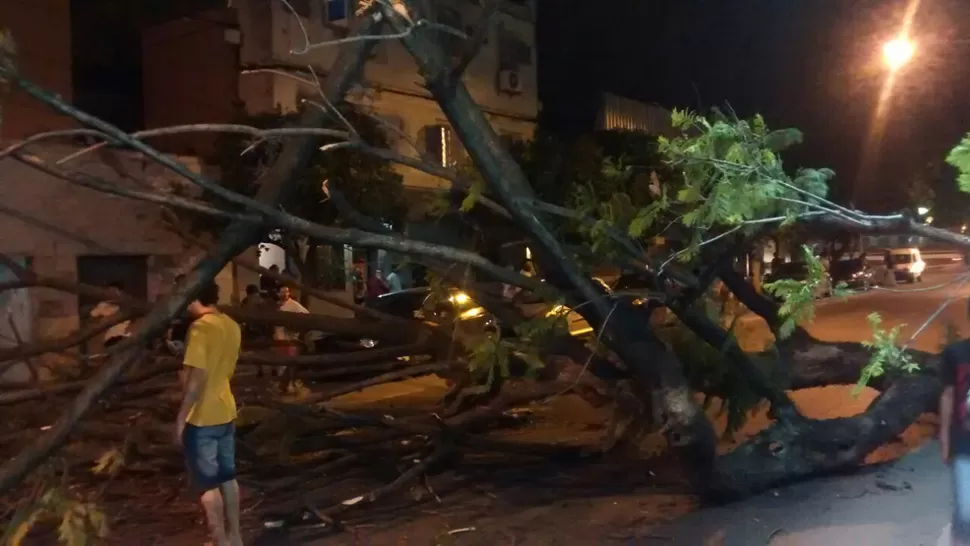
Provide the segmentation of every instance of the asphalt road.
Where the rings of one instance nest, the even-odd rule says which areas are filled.
[[[932,442],[895,463],[846,475],[813,480],[778,489],[726,506],[698,511],[672,522],[651,528],[649,533],[675,544],[742,546],[765,544],[776,546],[853,546],[870,544],[884,546],[930,546],[949,542],[937,542],[948,522],[951,509],[950,473],[939,461],[938,443]],[[844,300],[824,300],[818,304],[816,318],[808,327],[813,334],[827,340],[860,341],[872,335],[865,318],[872,312],[879,312],[887,326],[905,323],[900,339],[906,340],[943,305],[952,300],[912,343],[911,347],[935,352],[940,349],[947,322],[954,325],[965,335],[970,334],[967,299],[970,295],[970,282],[959,286],[969,273],[963,269],[936,270],[924,275],[924,283],[898,286],[895,291],[877,290],[851,296]],[[651,539],[630,544],[655,544]]]
[[[874,312],[879,313],[883,320],[883,327],[887,328],[904,323],[899,339],[908,340],[940,307],[949,302],[943,310],[909,345],[914,348],[938,353],[943,342],[948,323],[966,335],[970,334],[970,322],[967,299],[970,295],[970,281],[960,285],[968,273],[964,268],[932,268],[925,273],[923,282],[915,284],[901,284],[893,289],[873,289],[865,293],[855,294],[843,299],[831,298],[818,302],[814,320],[806,326],[813,335],[828,341],[860,341],[870,338],[872,330],[867,321],[867,316]]]

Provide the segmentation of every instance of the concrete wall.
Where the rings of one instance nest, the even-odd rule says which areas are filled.
[[[152,301],[167,290],[187,251],[179,238],[164,228],[160,221],[159,206],[108,195],[52,178],[11,159],[0,160],[0,252],[32,258],[34,270],[39,274],[77,280],[77,257],[87,255],[148,255],[148,298]],[[77,296],[46,289],[32,289],[34,337],[45,338],[63,336],[79,326]],[[159,167],[126,154],[116,154],[117,165],[132,178],[118,183],[142,187],[146,184],[155,189],[169,189],[175,184],[184,183]],[[122,178],[94,153],[80,160],[76,167],[105,179],[118,181]],[[65,146],[48,146],[31,150],[36,156],[52,161],[77,149]]]
[[[71,60],[71,37],[69,0],[43,0],[15,1],[0,1],[0,27],[11,31],[18,48],[18,66],[23,76],[42,87],[70,100],[72,93]],[[73,126],[71,121],[59,115],[18,90],[13,90],[4,101],[0,113],[0,139],[17,139],[36,132],[69,128]]]
[[[153,128],[185,124],[224,122],[232,119],[238,86],[238,46],[228,41],[238,34],[234,13],[230,9],[206,13],[203,18],[179,19],[145,29],[142,36],[144,107],[145,128]],[[217,133],[187,134],[153,139],[152,144],[165,152],[206,157],[214,151]]]
[[[464,81],[476,102],[489,110],[534,119],[539,111],[536,78],[535,33],[534,19],[523,17],[529,11],[515,10],[516,16],[510,11],[501,11],[492,26],[487,43],[465,72]],[[304,49],[306,43],[301,26],[305,28],[311,42],[334,40],[346,34],[344,22],[324,23],[323,2],[311,2],[311,17],[298,19],[281,3],[273,3],[273,58],[284,64],[303,66],[308,64],[325,69],[333,64],[338,52],[336,47],[317,47],[303,54],[296,54]],[[421,95],[427,95],[415,62],[398,40],[388,40],[380,43],[373,59],[365,67],[365,78],[371,87]],[[518,66],[523,88],[523,93],[511,94],[498,91],[496,84],[500,63],[500,35],[503,30],[516,36],[532,48],[531,64]],[[469,31],[478,19],[481,8],[468,1],[440,2],[460,12],[462,29]],[[296,95],[297,83],[290,79],[286,84],[280,82],[282,92],[277,95],[285,109],[290,99],[289,95]],[[243,64],[251,61],[244,57]]]
[[[537,97],[534,22],[526,8],[511,6],[509,10],[502,12],[490,32],[489,40],[465,73],[464,82],[498,134],[528,139],[533,135],[539,106]],[[397,41],[389,40],[380,43],[374,56],[365,66],[365,84],[354,90],[348,98],[351,102],[384,119],[398,130],[389,130],[390,134],[402,133],[404,138],[392,138],[396,150],[413,156],[415,147],[424,152],[424,129],[430,126],[447,125],[445,117],[423,86],[419,71],[408,52]],[[243,66],[287,65],[296,67],[315,66],[321,79],[336,59],[337,47],[314,48],[302,56],[294,53],[304,48],[303,27],[313,43],[337,39],[347,31],[340,23],[324,23],[323,3],[311,2],[310,18],[296,17],[281,3],[256,2],[240,2],[239,23],[243,38],[240,61]],[[259,112],[278,108],[285,112],[295,111],[302,98],[312,98],[316,93],[312,86],[300,82],[298,78],[256,70],[243,70],[239,85],[239,96],[250,112]],[[496,83],[501,66],[500,29],[516,35],[532,48],[531,63],[517,66],[523,85],[523,92],[512,94],[500,91]],[[446,187],[442,180],[410,169],[401,168],[407,187],[424,189]],[[469,2],[449,2],[461,11],[463,26],[470,27],[477,19],[480,9]]]

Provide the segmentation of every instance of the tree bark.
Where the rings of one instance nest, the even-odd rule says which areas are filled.
[[[923,413],[935,410],[940,391],[940,383],[935,377],[921,374],[895,380],[887,390],[878,396],[864,413],[853,417],[822,420],[805,419],[775,422],[767,429],[729,453],[718,458],[708,492],[713,500],[728,500],[750,495],[772,487],[815,476],[858,467],[872,451],[896,438]]]

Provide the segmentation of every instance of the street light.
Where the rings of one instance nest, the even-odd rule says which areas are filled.
[[[883,47],[883,56],[886,63],[891,71],[897,70],[909,62],[912,58],[915,51],[915,47],[912,41],[905,37],[900,36],[885,43]]]
[[[926,207],[918,207],[917,212],[917,213],[921,216],[928,214],[930,209]]]

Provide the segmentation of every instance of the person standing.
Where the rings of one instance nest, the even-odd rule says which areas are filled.
[[[263,310],[276,309],[272,302],[268,302],[255,284],[251,284],[246,286],[246,294],[241,303],[242,308],[256,311]],[[244,343],[257,343],[261,341],[266,342],[271,338],[270,331],[264,326],[259,324],[243,323]]]
[[[968,412],[970,393],[970,338],[946,345],[941,357],[941,380],[943,387],[940,399],[939,413],[940,417],[939,436],[943,461],[950,466],[953,480],[954,506],[952,521],[952,545],[957,546],[970,546],[970,416]]]
[[[184,353],[185,346],[188,330],[193,318],[187,309],[174,318],[170,326],[167,335],[167,345],[171,353],[176,356]],[[180,274],[175,277],[175,285],[180,284],[185,278],[185,274]]]
[[[376,269],[367,282],[367,299],[374,299],[389,292],[389,289],[387,284],[383,278],[382,270]]]
[[[119,281],[114,281],[108,284],[108,288],[111,297],[104,301],[99,302],[90,312],[90,316],[95,319],[105,318],[116,314],[120,312],[119,302],[124,290],[123,286]],[[131,323],[129,319],[118,323],[107,329],[104,336],[104,348],[106,349],[114,345],[127,338],[130,334],[129,330]]]
[[[531,260],[526,260],[523,265],[522,270],[519,272],[523,275],[531,278],[536,276],[536,270],[535,266]]]
[[[200,494],[207,522],[214,544],[221,546],[243,546],[240,519],[240,497],[235,468],[235,422],[237,410],[230,383],[234,374],[240,352],[241,330],[237,323],[217,309],[219,294],[217,285],[211,283],[203,287],[197,299],[190,303],[188,309],[194,319],[188,330],[186,349],[180,377],[183,388],[183,397],[175,424],[175,442],[183,448],[191,483]]]
[[[259,287],[265,297],[270,298],[275,297],[281,285],[281,283],[276,278],[262,273],[259,280]],[[270,272],[277,275],[281,273],[277,265],[271,265],[269,269]]]
[[[388,293],[398,292],[403,290],[403,284],[400,276],[396,268],[391,270],[390,274],[386,277],[386,283],[388,287]]]
[[[300,353],[299,345],[300,345],[298,332],[291,331],[281,326],[277,326],[274,331],[274,344],[282,355],[286,357],[297,357]],[[291,296],[290,288],[287,286],[282,286],[279,291],[278,310],[286,312],[308,314],[310,313],[302,304]],[[307,342],[310,344],[316,343],[317,338],[313,332],[307,334]],[[282,376],[286,370],[286,366],[280,366],[277,370],[277,374]]]
[[[260,307],[263,302],[263,298],[261,297],[259,288],[253,284],[247,285],[245,290],[246,294],[241,303],[241,307],[247,308]]]

